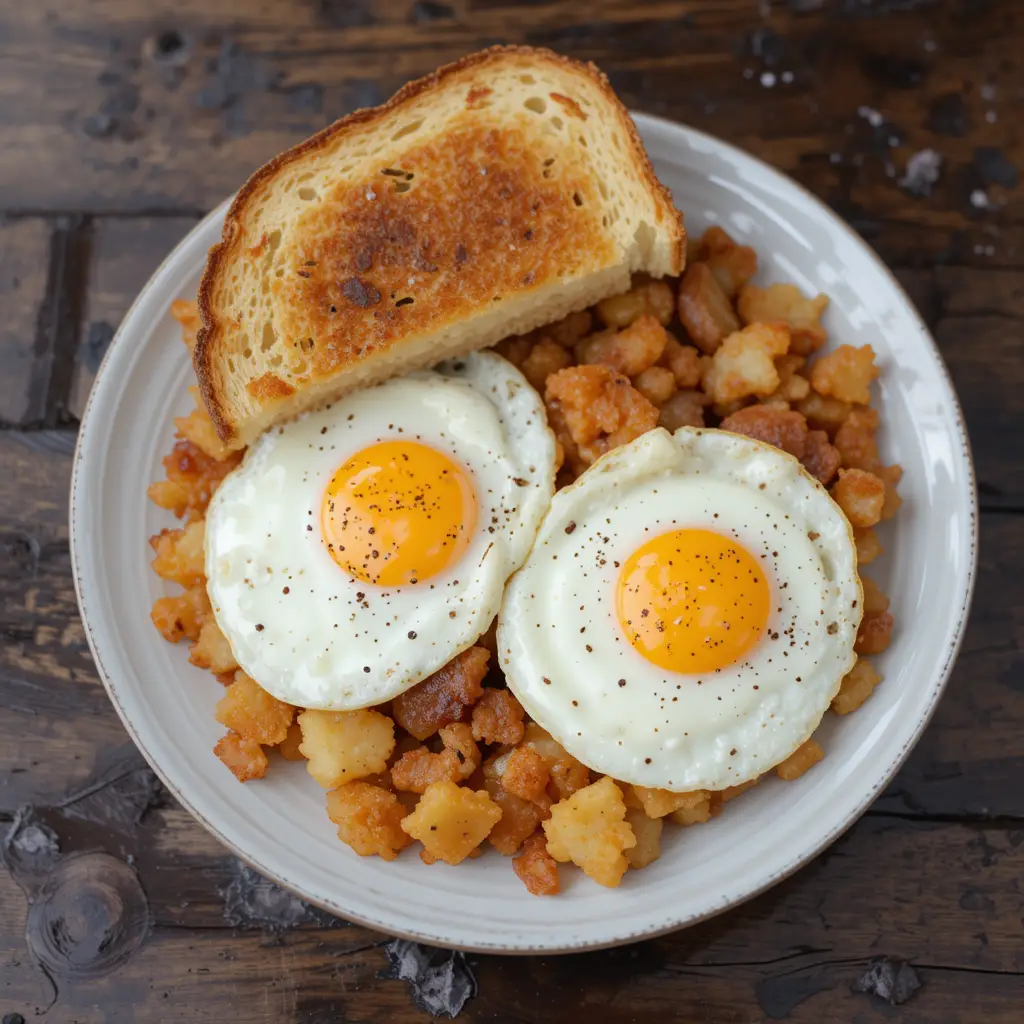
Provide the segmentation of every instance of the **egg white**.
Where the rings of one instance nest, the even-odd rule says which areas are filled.
[[[554,443],[539,396],[515,367],[494,353],[478,353],[426,372],[410,375],[352,395],[263,435],[250,447],[241,465],[222,482],[207,511],[206,558],[208,589],[215,616],[240,666],[274,697],[307,708],[345,710],[380,704],[425,678],[478,639],[497,615],[505,580],[525,559],[554,489]],[[442,451],[471,473],[478,502],[477,525],[464,556],[447,571],[414,585],[384,588],[352,578],[331,558],[319,529],[324,490],[337,469],[362,449],[386,440],[420,441]]]
[[[682,428],[673,435],[658,428],[602,457],[571,486],[555,494],[529,559],[508,584],[499,619],[499,655],[508,683],[531,716],[588,767],[627,782],[677,791],[726,788],[753,779],[787,757],[812,734],[854,660],[853,646],[860,620],[862,597],[851,530],[840,508],[794,458],[773,447],[723,431]],[[694,675],[661,670],[633,648],[618,622],[615,600],[619,568],[638,547],[660,533],[683,528],[709,529],[735,539],[761,563],[771,590],[771,611],[765,634],[746,656],[721,671]]]

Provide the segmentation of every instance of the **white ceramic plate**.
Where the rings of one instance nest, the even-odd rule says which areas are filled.
[[[440,945],[499,952],[572,951],[623,943],[691,924],[745,900],[791,874],[839,836],[872,802],[903,761],[935,709],[963,634],[975,571],[976,497],[968,441],[956,398],[933,341],[900,288],[865,244],[821,203],[770,167],[706,135],[653,117],[636,117],[660,179],[671,189],[693,235],[716,222],[760,254],[759,282],[791,281],[808,293],[827,292],[833,299],[825,320],[832,343],[872,344],[879,355],[884,458],[902,464],[904,508],[881,532],[888,554],[871,568],[892,600],[898,628],[891,648],[877,662],[886,679],[862,710],[842,720],[828,714],[819,734],[826,759],[795,784],[769,779],[710,823],[691,829],[666,829],[662,858],[646,870],[628,873],[620,889],[604,889],[568,869],[566,890],[554,900],[530,897],[503,858],[493,852],[457,867],[424,866],[413,852],[392,863],[357,856],[338,841],[324,811],[324,794],[299,763],[276,762],[265,780],[241,786],[210,752],[221,732],[212,715],[221,689],[207,673],[188,665],[186,646],[170,646],[153,630],[147,611],[165,589],[149,568],[148,536],[170,524],[169,516],[145,500],[145,485],[161,476],[160,459],[172,446],[172,416],[188,412],[192,368],[168,309],[173,298],[195,296],[207,249],[219,238],[224,207],[213,212],[171,253],[127,314],[99,373],[82,425],[71,488],[71,539],[77,590],[89,642],[110,697],[133,739],[175,796],[201,823],[257,870],[329,911],[378,929]]]

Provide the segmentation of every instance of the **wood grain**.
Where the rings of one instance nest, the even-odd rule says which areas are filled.
[[[1024,538],[1020,526],[1024,503],[1024,198],[1018,185],[1024,142],[1018,129],[1024,102],[1024,0],[653,0],[443,0],[181,0],[176,4],[130,0],[39,0],[0,8],[0,423],[46,430],[0,433],[0,863],[23,815],[53,832],[63,857],[101,850],[134,865],[152,913],[152,933],[136,957],[110,976],[49,985],[26,950],[26,882],[16,870],[0,871],[0,1018],[67,1022],[421,1022],[429,1020],[404,982],[383,979],[386,939],[279,897],[295,927],[273,924],[239,899],[253,878],[163,792],[125,736],[90,662],[71,585],[66,519],[73,432],[52,429],[80,416],[101,352],[141,286],[176,240],[266,159],[352,109],[380,102],[406,80],[482,46],[502,41],[544,45],[599,63],[629,106],[677,119],[743,146],[790,174],[831,205],[893,266],[938,341],[957,388],[973,440],[982,503],[980,573],[962,654],[933,721],[894,783],[847,835],[804,870],[742,908],[681,933],[617,951],[561,958],[470,957],[480,990],[458,1019],[516,1024],[553,1021],[874,1021],[1017,1024],[1024,999],[1020,878],[1024,844]],[[912,959],[923,987],[896,1010],[850,987],[877,955]],[[921,151],[934,150],[940,174],[933,184],[910,172]]]
[[[73,418],[80,420],[97,370],[121,320],[145,283],[174,247],[196,223],[196,219],[188,217],[141,217],[128,219],[104,218],[91,224],[88,267],[86,273],[86,296],[76,352],[67,410]]]
[[[0,223],[0,306],[5,310],[0,325],[0,359],[3,369],[0,379],[0,423],[19,426],[42,420],[45,415],[51,354],[50,346],[42,320],[46,303],[52,227],[46,220],[32,218],[19,221]]]
[[[985,181],[974,155],[979,146],[1001,147],[1012,164],[1021,165],[1024,149],[1013,128],[1024,80],[1015,56],[1024,9],[1020,0],[994,4],[941,3],[914,17],[843,17],[830,9],[862,6],[836,2],[805,15],[775,3],[767,20],[746,0],[692,2],[499,4],[311,3],[289,6],[285,29],[273,2],[239,17],[231,0],[187,0],[159,17],[131,0],[96,5],[84,0],[45,0],[9,8],[0,18],[5,50],[0,95],[16,90],[24,102],[6,112],[8,144],[0,156],[0,193],[12,210],[68,208],[96,211],[206,210],[219,202],[267,158],[355,107],[376,104],[405,81],[480,46],[500,41],[545,45],[601,64],[626,103],[714,132],[770,160],[853,217],[910,224],[921,234],[967,232],[994,224],[993,214],[969,202],[976,185],[988,191],[993,204],[1008,203],[999,220],[1020,219],[1021,201],[1003,186]],[[944,160],[942,178],[931,197],[911,197],[899,183],[911,154],[925,146],[938,147]],[[981,52],[1000,81],[994,99],[982,98],[978,70]],[[443,7],[441,17],[416,16],[430,7]],[[885,119],[874,126],[863,112],[870,108]]]
[[[792,1021],[844,1020],[872,1014],[878,1005],[849,989],[872,957],[886,955],[913,960],[924,986],[900,1012],[901,1020],[977,1022],[972,993],[980,993],[997,1021],[1024,995],[1019,925],[1024,903],[1017,882],[1023,831],[944,824],[918,824],[866,817],[820,859],[767,894],[709,923],[628,949],[564,958],[470,957],[481,993],[460,1018],[468,1022],[574,1020],[591,1013],[613,1023],[637,1020],[755,1020],[789,1005]],[[134,841],[119,840],[122,852],[146,849],[148,839],[159,834],[172,846],[157,863],[137,862],[154,914],[154,933],[137,958],[113,976],[86,984],[59,985],[61,1020],[106,1021],[103,1008],[133,1002],[134,1021],[167,1020],[168,1005],[196,1007],[201,1019],[264,1022],[295,1020],[423,1021],[400,983],[376,981],[386,962],[382,937],[356,926],[325,927],[313,921],[277,934],[251,927],[233,931],[224,927],[225,897],[238,868],[212,844],[194,840],[196,825],[179,812],[155,812]],[[50,996],[48,986],[29,964],[21,965],[8,979],[4,1007],[29,1015]],[[0,881],[0,907],[12,924],[19,919],[19,893]],[[0,956],[17,957],[17,946],[0,937]]]

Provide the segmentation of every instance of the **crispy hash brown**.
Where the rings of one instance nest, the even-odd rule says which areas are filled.
[[[182,589],[154,603],[152,621],[169,642],[190,641],[191,662],[209,669],[226,688],[215,716],[228,730],[213,751],[241,782],[262,778],[278,758],[301,761],[327,791],[327,810],[341,840],[361,855],[393,859],[417,841],[423,861],[454,864],[481,854],[485,841],[506,857],[530,894],[551,896],[560,892],[559,865],[573,863],[606,887],[658,859],[664,828],[705,823],[754,783],[718,792],[673,793],[593,776],[526,714],[495,668],[493,630],[437,672],[385,706],[344,713],[302,710],[273,699],[239,668],[209,609],[203,566],[203,516],[214,490],[242,456],[222,446],[205,410],[199,402],[192,413],[175,421],[179,437],[164,463],[166,479],[150,485],[149,498],[184,522],[151,538],[154,572]],[[753,286],[756,254],[713,227],[693,247],[690,266],[681,281],[634,280],[632,290],[528,335],[508,338],[496,347],[542,395],[558,442],[559,486],[565,486],[603,454],[656,426],[715,426],[774,445],[796,457],[831,493],[853,526],[859,565],[868,566],[883,550],[875,528],[898,512],[901,467],[882,465],[878,449],[879,413],[870,406],[869,385],[879,375],[871,347],[841,347],[815,358],[827,337],[820,321],[828,297],[805,298],[793,285]],[[864,615],[855,646],[858,658],[831,704],[836,715],[853,713],[883,680],[868,657],[888,648],[894,624],[887,597],[874,580],[862,575]],[[774,769],[780,779],[795,780],[825,756],[821,746],[811,738]],[[197,321],[194,304],[178,301],[171,312],[182,324],[186,344],[193,344]]]

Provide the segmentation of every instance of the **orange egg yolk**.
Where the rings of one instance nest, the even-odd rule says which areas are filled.
[[[726,667],[741,659],[758,641],[765,631],[770,610],[770,588],[758,561],[737,542],[705,529],[683,529],[658,535],[636,550],[623,564],[617,583],[616,605],[620,624],[632,646],[654,664],[669,671],[684,673],[705,673]]]
[[[323,540],[337,564],[353,577],[368,583],[389,587],[419,583],[448,569],[464,555],[474,530],[477,514],[477,501],[470,475],[443,453],[418,442],[390,441],[378,443],[359,452],[337,470],[324,493],[321,519]]]

